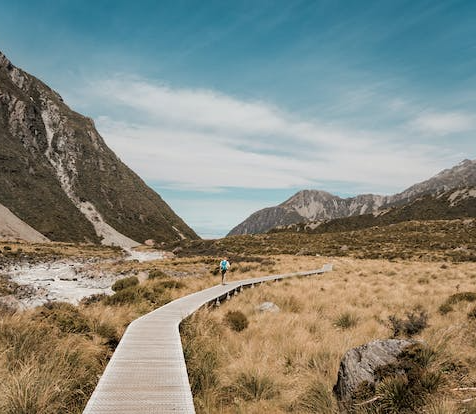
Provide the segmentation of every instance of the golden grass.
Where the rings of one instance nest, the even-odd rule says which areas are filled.
[[[440,399],[431,402],[431,413],[456,412],[454,400],[467,398],[467,394],[448,391],[454,386],[475,386],[476,341],[475,322],[466,316],[476,304],[464,301],[453,304],[453,310],[443,315],[438,309],[454,293],[476,291],[476,265],[470,263],[460,264],[326,258],[310,256],[280,255],[265,257],[236,257],[227,276],[230,281],[270,274],[315,269],[330,261],[335,264],[335,272],[309,278],[291,279],[250,289],[217,309],[204,309],[184,324],[184,347],[198,411],[204,413],[259,413],[313,412],[332,413],[337,409],[331,391],[343,353],[350,348],[376,338],[386,338],[392,334],[387,318],[392,315],[403,317],[406,312],[420,306],[428,312],[430,325],[420,336],[438,351],[438,364],[448,367],[447,382]],[[67,306],[49,309],[45,308],[13,315],[0,315],[0,413],[78,413],[82,410],[119,339],[130,321],[168,301],[219,283],[217,257],[192,257],[143,263],[122,261],[98,265],[106,269],[129,276],[136,274],[141,283],[127,288],[131,300],[108,305],[107,299],[73,309]],[[224,317],[228,311],[242,311],[250,325],[240,332],[233,331]],[[265,301],[272,301],[280,307],[281,313],[259,313],[255,307]],[[153,270],[165,273],[153,279],[146,279]]]
[[[388,320],[391,315],[402,317],[417,307],[426,310],[429,316],[429,326],[417,338],[424,340],[437,352],[436,369],[444,373],[445,385],[428,405],[438,412],[457,412],[458,406],[454,401],[464,398],[450,390],[457,387],[474,387],[476,383],[476,324],[466,316],[474,304],[463,302],[454,305],[454,311],[442,316],[438,307],[456,292],[476,291],[476,264],[445,265],[441,263],[405,262],[392,263],[381,260],[361,260],[341,258],[334,259],[335,271],[322,276],[288,280],[251,289],[214,310],[204,310],[193,318],[194,330],[186,329],[184,336],[185,343],[195,340],[194,329],[201,334],[201,349],[217,349],[214,374],[217,383],[194,395],[198,411],[203,413],[320,412],[335,412],[336,408],[332,392],[341,358],[348,349],[378,338],[388,338],[393,334]],[[244,376],[251,375],[270,380],[278,391],[269,398],[248,398],[235,387]],[[224,320],[226,312],[242,311],[249,320],[248,328],[239,333],[226,327]],[[280,313],[262,313],[255,308],[264,301],[272,301],[282,309]],[[220,335],[209,335],[206,327],[220,328]],[[292,266],[294,259],[287,256],[280,261]],[[312,259],[310,263],[302,259],[302,266],[308,266],[318,259]],[[312,411],[316,404],[320,404],[318,411]]]

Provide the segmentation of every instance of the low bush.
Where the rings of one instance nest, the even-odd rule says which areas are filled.
[[[107,297],[103,302],[107,305],[116,305],[133,304],[138,302],[141,298],[137,286],[132,286],[118,291],[112,295]]]
[[[240,332],[247,328],[249,324],[249,322],[246,316],[240,311],[228,311],[225,316],[224,319],[226,324],[233,330],[237,332]]]
[[[455,305],[461,302],[472,302],[476,301],[476,292],[459,292],[448,297],[444,303],[440,305],[439,310],[440,314],[444,315],[454,310],[454,305]]]
[[[63,302],[49,302],[39,308],[36,318],[38,319],[42,319],[53,325],[57,326],[62,333],[78,333],[83,334],[91,332],[88,319],[82,315],[79,309],[75,306],[69,303]]]
[[[167,281],[160,282],[160,286],[161,286],[165,289],[181,289],[185,287],[186,286],[183,282],[175,280],[165,280]]]
[[[162,271],[158,269],[154,269],[150,271],[149,272],[148,279],[154,279],[163,278],[167,278],[168,276],[167,274]]]
[[[340,314],[334,322],[334,325],[339,328],[346,329],[348,329],[356,326],[358,322],[358,317],[354,315],[349,312],[345,312],[341,314]]]
[[[117,280],[111,287],[113,291],[118,292],[120,291],[139,284],[139,279],[135,276],[131,276],[121,279]]]
[[[98,293],[100,294],[94,294],[87,297],[83,297],[85,298],[81,299],[80,304],[84,306],[89,306],[93,304],[99,303],[109,296],[103,293]]]
[[[468,318],[471,320],[476,320],[476,307],[474,307],[469,311],[468,316]]]
[[[406,313],[406,319],[399,318],[395,315],[390,315],[389,320],[390,324],[393,331],[393,337],[404,335],[410,337],[419,333],[425,329],[428,325],[428,313],[424,310],[420,310],[416,309],[416,310]]]

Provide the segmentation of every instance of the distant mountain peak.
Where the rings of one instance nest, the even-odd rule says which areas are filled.
[[[414,185],[402,192],[392,196],[386,196],[370,194],[364,194],[344,199],[325,191],[317,190],[301,190],[278,206],[256,212],[230,231],[229,235],[266,232],[274,227],[293,224],[323,221],[367,214],[375,214],[382,209],[405,204],[419,197],[430,194],[436,194],[460,187],[471,187],[476,186],[476,160],[465,159],[452,168],[443,170],[430,179]],[[269,214],[270,209],[274,209],[273,214]]]

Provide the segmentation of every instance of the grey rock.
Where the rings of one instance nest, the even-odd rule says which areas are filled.
[[[256,308],[261,312],[267,312],[276,313],[280,312],[280,308],[275,304],[272,302],[263,302]]]
[[[376,340],[355,348],[348,350],[341,361],[336,384],[334,388],[334,392],[338,401],[345,404],[352,400],[359,385],[365,382],[372,386],[377,384],[376,369],[396,362],[398,357],[406,347],[415,343],[415,341],[396,339],[388,339],[386,340]]]

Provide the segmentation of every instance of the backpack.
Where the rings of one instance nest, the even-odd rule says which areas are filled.
[[[220,263],[220,268],[223,272],[223,270],[227,270],[227,262],[224,260],[223,259]]]

